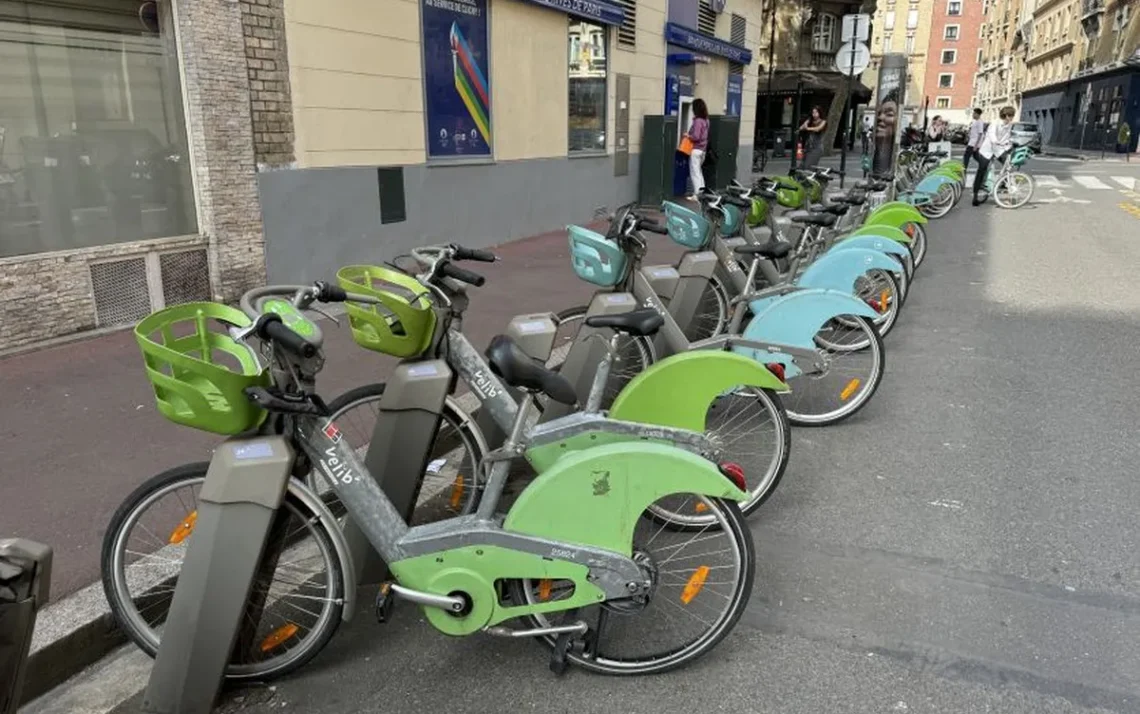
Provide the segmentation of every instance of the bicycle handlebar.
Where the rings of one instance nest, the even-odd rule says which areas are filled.
[[[265,313],[258,317],[253,330],[261,339],[270,341],[296,356],[303,358],[310,358],[316,355],[317,347],[285,325],[280,316],[273,313]]]
[[[452,278],[476,287],[481,287],[486,281],[485,277],[457,266],[450,262],[445,262],[438,269],[441,275]]]

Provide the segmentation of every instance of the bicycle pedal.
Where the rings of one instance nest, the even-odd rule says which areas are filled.
[[[391,614],[397,599],[392,591],[390,582],[381,583],[380,589],[376,597],[375,604],[375,615],[378,623],[383,624],[387,623],[391,618]]]

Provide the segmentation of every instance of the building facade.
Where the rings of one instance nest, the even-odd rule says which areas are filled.
[[[1023,33],[1019,32],[1023,27],[1023,2],[1031,4],[1032,0],[984,0],[984,22],[980,30],[982,46],[980,65],[976,76],[974,105],[983,110],[983,118],[988,121],[997,119],[1000,109],[1005,106],[1019,106],[1022,85],[1025,72],[1025,52],[1014,52],[1015,45]],[[1031,6],[1024,9],[1026,18],[1033,11]]]
[[[967,124],[972,119],[974,80],[979,66],[983,17],[983,0],[934,0],[924,81],[924,101],[928,102],[930,116],[938,115],[955,124]]]
[[[675,113],[685,122],[693,97],[705,98],[711,113],[739,116],[738,164],[746,171],[751,164],[762,6],[754,0],[598,0],[575,4],[559,0],[240,0],[236,3],[182,0],[13,0],[0,5],[0,245],[0,351],[96,328],[128,325],[161,305],[204,299],[234,300],[246,288],[264,282],[327,279],[343,264],[386,260],[417,244],[454,241],[482,247],[589,219],[595,206],[620,204],[636,198],[643,116]]]
[[[878,72],[883,56],[889,54],[904,54],[908,56],[909,62],[904,104],[899,121],[905,126],[910,125],[920,126],[923,122],[923,111],[926,89],[935,5],[946,0],[879,0],[873,20],[874,34],[871,45],[871,65],[864,81],[874,89],[878,83]]]

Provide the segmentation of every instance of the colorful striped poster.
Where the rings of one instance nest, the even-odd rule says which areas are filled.
[[[487,0],[422,0],[422,19],[427,150],[428,158],[473,158],[491,156],[493,140],[491,88],[489,78],[489,64]]]

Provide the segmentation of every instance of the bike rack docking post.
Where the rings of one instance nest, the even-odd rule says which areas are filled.
[[[37,613],[48,601],[52,563],[52,551],[50,547],[25,539],[2,539],[0,543],[0,714],[15,714],[21,703],[21,694]]]
[[[194,535],[189,542],[142,705],[144,714],[210,714],[221,686],[224,672],[239,635],[246,606],[270,532],[274,527],[296,458],[292,448],[281,435],[231,438],[215,450],[198,498]]]
[[[684,254],[676,268],[665,265],[643,268],[642,272],[658,296],[668,300],[668,308],[676,323],[683,327],[691,325],[696,317],[704,292],[718,265],[718,259],[714,251],[701,251]]]
[[[592,387],[598,366],[605,356],[609,336],[613,333],[608,329],[597,329],[587,326],[584,321],[574,338],[560,371],[574,386],[580,402],[584,405]],[[587,310],[586,317],[627,313],[639,307],[637,301],[630,293],[599,293],[594,296]],[[540,423],[544,423],[567,415],[574,411],[574,407],[557,403],[551,400],[544,408]],[[592,338],[599,333],[606,341]]]
[[[443,359],[404,362],[398,365],[389,379],[379,403],[379,410],[364,462],[368,471],[404,518],[409,521],[415,508],[441,419],[444,404],[453,382],[453,371]],[[359,527],[350,518],[345,523],[344,534],[356,571],[358,585],[376,585],[388,579],[388,568]]]
[[[555,316],[550,312],[518,315],[512,318],[504,333],[511,338],[530,357],[543,363],[548,363],[553,353],[557,327]],[[476,417],[476,423],[486,439],[489,447],[493,449],[501,446],[506,438],[505,432],[486,409],[480,409]],[[505,387],[517,404],[521,402],[521,397],[517,389]]]

